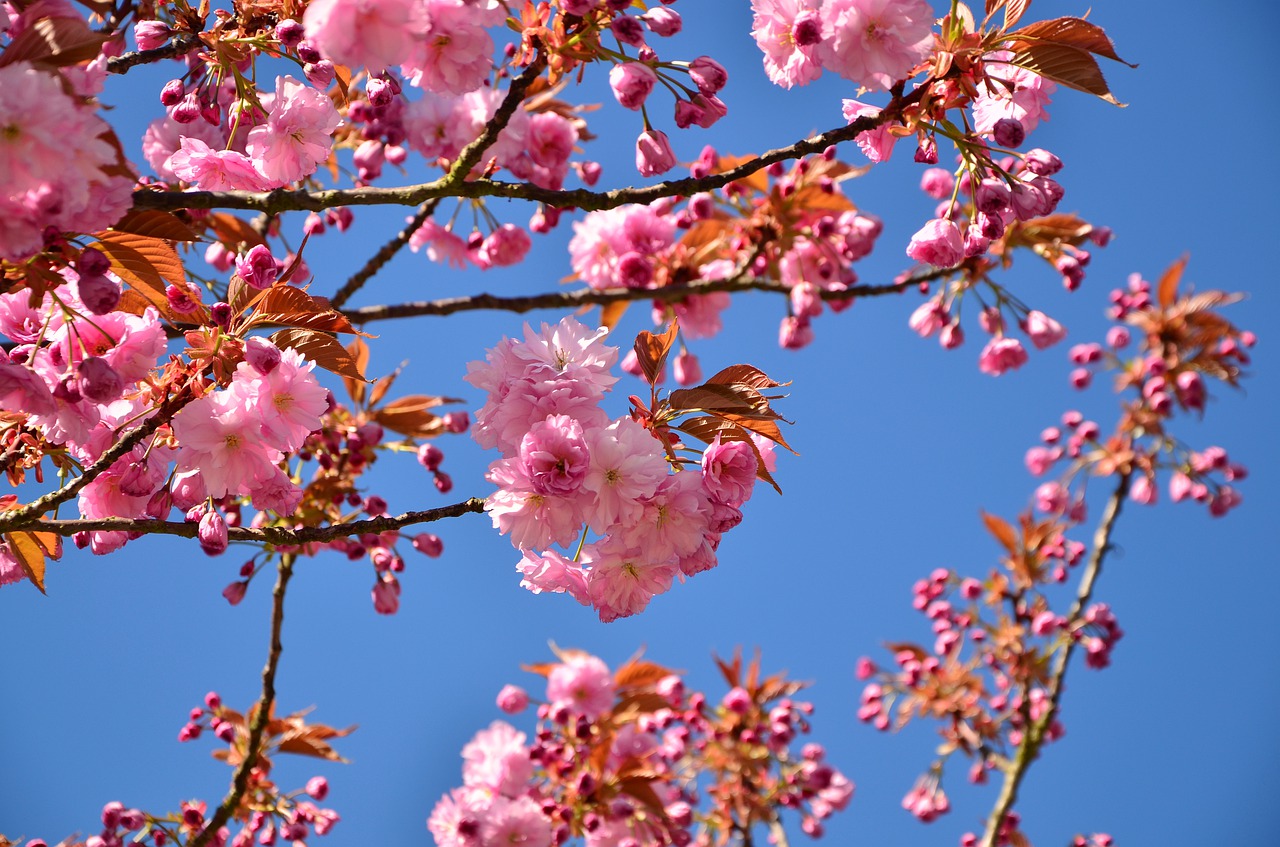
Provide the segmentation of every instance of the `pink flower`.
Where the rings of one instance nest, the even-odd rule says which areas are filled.
[[[188,404],[175,415],[172,424],[180,444],[177,462],[179,471],[199,471],[207,488],[208,495],[215,498],[248,492],[258,481],[270,479],[279,453],[269,450],[256,435],[259,426],[255,416],[243,404],[234,401],[230,392],[223,391],[207,395]]]
[[[652,598],[669,590],[679,567],[675,560],[654,555],[648,548],[633,548],[611,539],[584,548],[581,559],[591,566],[588,576],[588,587],[592,603],[602,622],[609,622],[618,618],[637,614],[645,609]]]
[[[1016,369],[1025,364],[1028,358],[1026,351],[1018,340],[1012,338],[996,336],[991,339],[980,354],[979,367],[981,371],[994,376],[998,376],[1010,370]]]
[[[891,134],[889,122],[885,122],[873,129],[858,134],[854,141],[870,161],[877,163],[889,161],[897,138]],[[842,113],[848,123],[852,123],[858,118],[863,116],[874,117],[880,114],[881,108],[861,103],[855,100],[845,99],[842,106]]]
[[[618,538],[632,548],[643,548],[645,555],[655,560],[661,560],[689,555],[699,547],[707,530],[711,510],[708,495],[703,488],[701,475],[690,470],[665,477],[652,497],[644,501],[642,509],[636,520],[615,531]]]
[[[109,127],[90,108],[81,105],[65,92],[57,74],[38,70],[25,61],[16,61],[0,69],[0,127],[5,127],[0,152],[0,257],[20,261],[41,250],[46,226],[60,231],[92,232],[114,224],[128,208],[134,179],[130,175],[107,172],[116,165],[116,151],[102,136]]]
[[[613,706],[614,683],[608,667],[598,657],[575,653],[553,668],[548,677],[546,696],[551,705],[568,708],[575,714],[591,719],[598,718]]]
[[[321,417],[328,409],[328,394],[311,373],[315,366],[315,362],[308,362],[292,347],[282,353],[278,365],[265,375],[246,361],[238,366],[230,387],[231,393],[254,409],[261,418],[261,436],[272,449],[288,452],[300,448],[308,435],[320,427]]]
[[[1066,330],[1055,320],[1037,310],[1031,310],[1027,315],[1022,327],[1036,348],[1043,350],[1063,340],[1067,334]]]
[[[871,90],[887,90],[898,80],[907,77],[911,70],[928,55],[933,42],[934,13],[927,0],[826,0],[822,12],[825,24],[818,53],[823,66]]]
[[[930,299],[914,310],[908,321],[909,327],[923,338],[928,337],[936,333],[949,323],[950,316],[945,306],[940,299]]]
[[[483,818],[480,831],[481,843],[487,845],[519,845],[523,847],[550,847],[552,843],[552,832],[551,821],[544,815],[538,802],[529,796],[522,796],[515,799],[496,797]]]
[[[515,797],[524,792],[533,773],[533,763],[529,756],[529,749],[525,746],[526,736],[504,721],[494,721],[488,728],[477,733],[474,737],[462,750],[464,784],[468,787],[483,787],[509,797]]]
[[[486,476],[500,488],[486,500],[485,509],[490,515],[493,525],[502,534],[510,534],[513,545],[521,550],[542,549],[551,544],[567,545],[573,543],[579,536],[584,518],[585,498],[576,495],[566,496],[541,494],[537,491],[522,462],[517,458],[498,460],[492,464]]]
[[[450,231],[432,221],[428,220],[411,235],[408,246],[416,253],[425,247],[428,258],[433,262],[446,263],[450,266],[459,269],[465,268],[471,260],[471,255],[467,249],[465,241]]]
[[[325,94],[298,81],[291,76],[277,77],[275,93],[267,123],[250,130],[246,149],[257,169],[276,187],[291,183],[310,175],[328,156],[333,144],[332,134],[341,123],[341,118],[332,102]]]
[[[766,74],[772,82],[786,88],[806,84],[818,78],[823,69],[817,58],[821,31],[819,12],[822,0],[752,0],[753,20],[752,34],[762,52]]]
[[[714,501],[738,507],[751,498],[758,471],[758,463],[753,445],[740,441],[723,441],[718,434],[704,452],[701,461],[703,473],[702,484]]]
[[[594,502],[588,507],[588,519],[592,529],[599,534],[620,523],[634,523],[643,511],[641,499],[653,496],[668,473],[668,465],[659,443],[644,427],[629,418],[621,418],[607,427],[588,434],[591,462],[583,487],[594,495]]]
[[[478,3],[467,0],[425,0],[426,29],[409,60],[401,63],[401,69],[410,84],[437,93],[460,95],[479,89],[492,67],[493,41],[484,28],[499,23],[504,15],[501,6],[486,2]]]
[[[252,161],[243,154],[230,150],[215,150],[199,138],[182,138],[180,149],[169,157],[167,164],[176,177],[192,184],[203,190],[213,191],[232,190],[264,191],[271,187],[271,183],[257,172]]]
[[[500,226],[485,238],[475,256],[476,264],[482,268],[498,266],[510,266],[521,262],[533,244],[526,230],[508,223]]]
[[[221,128],[202,121],[181,125],[167,115],[151,122],[146,129],[142,141],[142,149],[144,157],[154,172],[165,181],[176,181],[181,178],[172,169],[172,156],[180,149],[184,140],[191,139],[203,142],[210,148],[222,148],[225,144],[225,137]]]
[[[399,608],[401,587],[397,579],[391,573],[382,573],[371,592],[374,609],[378,614],[389,615],[395,614]]]
[[[43,416],[56,414],[57,407],[49,387],[32,369],[0,359],[0,408],[6,411]]]
[[[373,76],[385,69],[408,61],[426,27],[424,4],[415,0],[313,0],[307,7],[303,20],[307,39],[328,58],[354,69],[365,66]]]
[[[211,556],[219,555],[225,552],[228,546],[228,529],[226,521],[217,509],[210,509],[199,519],[198,537],[201,548],[207,554]]]
[[[533,425],[521,441],[519,457],[534,490],[541,494],[564,495],[576,493],[581,487],[587,473],[589,456],[581,425],[576,420],[562,415],[553,415]]]
[[[964,241],[959,229],[951,220],[936,218],[927,222],[912,238],[906,251],[909,257],[942,268],[956,267],[964,257]]]
[[[548,551],[542,555],[526,550],[522,559],[517,565],[517,569],[523,576],[520,586],[536,594],[544,592],[557,593],[567,593],[583,605],[589,605],[590,601],[587,589],[586,574],[581,566],[553,551]]]
[[[979,134],[992,134],[998,121],[1006,118],[1016,120],[1028,134],[1035,129],[1040,120],[1048,120],[1047,107],[1056,88],[1056,84],[1029,70],[1008,63],[1013,55],[1007,51],[999,51],[986,55],[983,68],[990,81],[979,85],[979,95],[973,103],[974,127]]]
[[[641,176],[649,177],[659,175],[668,171],[675,165],[676,159],[668,138],[665,133],[659,130],[645,129],[638,138],[636,145],[636,167]]]

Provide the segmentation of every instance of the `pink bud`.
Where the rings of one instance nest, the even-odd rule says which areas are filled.
[[[682,17],[676,12],[666,7],[656,7],[638,17],[646,23],[651,31],[661,37],[668,37],[676,34],[682,30]]]
[[[245,359],[259,374],[266,375],[271,373],[280,363],[282,354],[278,347],[267,339],[252,335],[245,344]]]
[[[667,135],[659,130],[645,129],[638,138],[636,145],[636,166],[639,173],[646,177],[656,176],[666,172],[674,166],[676,160]]]
[[[419,552],[432,558],[439,557],[443,551],[443,542],[438,536],[430,533],[422,533],[415,536],[412,541],[413,547]]]
[[[1054,154],[1039,148],[1027,152],[1024,162],[1026,169],[1037,175],[1048,177],[1059,172],[1063,166],[1061,160]]]
[[[628,109],[635,110],[640,109],[658,81],[657,74],[647,65],[635,61],[614,65],[609,74],[609,80],[612,91],[619,104]]]
[[[260,244],[255,246],[236,259],[236,273],[250,286],[257,289],[264,289],[271,286],[276,280],[279,273],[279,269],[268,248]]]
[[[675,381],[681,386],[690,386],[700,383],[703,379],[703,374],[697,357],[687,351],[683,351],[673,359],[673,368]]]
[[[228,530],[226,522],[221,513],[214,509],[210,509],[200,519],[198,530],[198,537],[200,545],[204,552],[211,556],[219,555],[226,551],[228,544]]]
[[[1002,118],[996,122],[993,128],[993,138],[998,146],[1006,148],[1016,148],[1022,144],[1026,136],[1025,128],[1018,120],[1011,118]]]
[[[503,687],[496,699],[498,707],[507,714],[517,714],[525,710],[529,704],[529,696],[522,687],[508,684]]]
[[[956,267],[964,257],[964,241],[959,229],[953,222],[936,218],[929,221],[913,235],[906,251],[910,258],[942,268]]]
[[[398,611],[399,605],[400,586],[395,577],[389,574],[383,574],[371,591],[375,611],[379,614],[389,615],[394,614]]]
[[[1037,310],[1031,310],[1027,315],[1023,323],[1023,328],[1034,345],[1038,349],[1045,349],[1059,342],[1066,337],[1066,330],[1057,321]]]
[[[322,802],[328,794],[329,790],[329,786],[326,779],[320,776],[317,776],[310,779],[306,784],[305,789],[306,793],[316,800]]]
[[[123,382],[118,374],[105,359],[98,357],[88,357],[81,361],[77,369],[77,377],[76,386],[81,396],[95,403],[109,403],[119,398],[124,389]]]
[[[691,78],[703,94],[713,95],[719,92],[726,85],[728,75],[726,69],[718,62],[708,56],[701,56],[689,64],[689,73]]]
[[[114,310],[119,304],[122,294],[120,284],[102,274],[89,274],[82,270],[77,282],[77,292],[81,301],[90,312],[96,315],[106,314]]]

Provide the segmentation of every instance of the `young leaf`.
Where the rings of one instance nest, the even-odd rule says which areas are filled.
[[[1010,62],[1073,89],[1092,94],[1117,106],[1124,106],[1111,93],[1097,62],[1089,52],[1067,45],[1043,42],[1028,44],[1015,52]]]
[[[246,250],[253,246],[265,244],[263,236],[247,222],[240,218],[225,212],[215,212],[208,215],[206,219],[220,240],[234,252],[238,247],[243,246]]]
[[[630,304],[630,301],[623,300],[601,305],[600,325],[605,327],[611,330],[614,329]]]
[[[369,356],[369,351],[368,347],[361,338],[357,337],[345,348],[355,362],[358,370],[362,373],[366,372]],[[358,406],[363,405],[367,390],[367,383],[363,380],[355,380],[348,378],[344,378],[344,385],[353,402]]]
[[[443,431],[443,419],[427,410],[448,403],[463,402],[455,398],[410,395],[393,401],[375,412],[374,419],[383,426],[406,436],[426,438],[438,435]]]
[[[988,530],[1006,549],[1011,554],[1015,554],[1018,549],[1018,541],[1017,536],[1012,526],[1002,518],[985,512],[980,513],[983,521]]]
[[[637,336],[634,347],[638,360],[646,379],[650,385],[655,385],[659,375],[664,369],[666,360],[677,336],[678,330],[678,322],[673,320],[665,333],[659,335],[646,331],[641,331]]]
[[[1167,309],[1175,302],[1177,291],[1188,259],[1185,255],[1176,261],[1164,272],[1159,281],[1157,289],[1158,295],[1158,302],[1162,309]]]
[[[193,242],[199,239],[197,235],[186,223],[171,213],[156,210],[130,211],[119,221],[112,226],[112,230],[171,241],[184,242]]]
[[[4,535],[11,553],[26,575],[42,594],[46,593],[44,585],[45,563],[45,553],[41,546],[33,536],[26,532],[12,532]]]
[[[124,279],[137,287],[141,285],[163,293],[167,284],[185,286],[186,280],[185,270],[176,250],[170,241],[154,236],[114,230],[108,230],[93,234],[99,240],[92,245],[106,254],[111,261],[113,270]]]
[[[282,330],[273,334],[270,339],[276,346],[282,349],[292,347],[305,357],[323,368],[341,376],[359,380],[365,380],[355,360],[334,336],[316,330],[295,328]]]
[[[254,326],[285,326],[332,332],[350,333],[370,337],[365,333],[355,329],[346,316],[331,307],[326,299],[313,297],[303,290],[290,285],[278,283],[267,289],[254,306],[255,314],[250,323]]]

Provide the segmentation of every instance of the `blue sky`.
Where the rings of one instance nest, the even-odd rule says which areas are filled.
[[[330,846],[424,843],[424,821],[438,797],[460,781],[459,748],[498,715],[492,698],[506,681],[537,685],[518,665],[550,659],[549,642],[590,650],[617,664],[642,646],[653,660],[688,670],[690,683],[720,694],[710,655],[760,647],[765,665],[813,682],[815,737],[859,787],[851,808],[828,826],[828,843],[955,844],[961,832],[979,828],[996,791],[966,788],[959,767],[946,781],[954,812],[926,828],[899,808],[900,797],[930,762],[936,741],[923,725],[889,737],[858,724],[854,661],[890,640],[929,640],[927,622],[910,608],[910,584],[937,566],[984,574],[998,553],[978,521],[979,509],[1010,515],[1025,507],[1035,484],[1021,466],[1024,450],[1069,407],[1109,423],[1116,407],[1104,385],[1082,396],[1067,386],[1066,345],[1035,355],[1025,369],[995,380],[977,372],[976,327],[966,347],[946,353],[905,327],[918,295],[860,301],[844,314],[819,318],[815,344],[795,354],[775,346],[782,300],[757,294],[734,301],[722,336],[694,347],[708,369],[746,360],[793,384],[783,407],[798,456],[780,460],[781,497],[761,489],[721,548],[721,566],[656,600],[644,615],[605,626],[565,597],[534,596],[518,588],[512,547],[475,514],[437,526],[447,550],[437,561],[410,554],[398,616],[377,617],[370,606],[371,568],[331,554],[302,562],[290,591],[278,690],[283,711],[314,707],[317,721],[361,727],[338,747],[351,765],[280,760],[277,776],[287,786],[324,772],[343,821],[327,839]],[[1083,289],[1068,295],[1050,269],[1024,259],[1004,279],[1024,301],[1061,319],[1075,342],[1102,339],[1106,294],[1135,270],[1151,278],[1185,252],[1195,286],[1246,292],[1229,316],[1261,337],[1242,391],[1217,391],[1204,420],[1181,420],[1178,433],[1192,445],[1220,444],[1251,470],[1242,507],[1222,521],[1189,504],[1126,508],[1098,591],[1127,631],[1106,672],[1072,668],[1065,697],[1066,736],[1034,765],[1018,808],[1035,844],[1065,844],[1074,832],[1111,831],[1122,844],[1276,844],[1280,834],[1272,807],[1280,736],[1273,719],[1280,686],[1273,646],[1277,576],[1273,518],[1279,506],[1280,365],[1270,327],[1276,315],[1274,116],[1266,92],[1275,12],[1261,2],[1236,3],[1228,22],[1185,0],[1158,4],[1097,3],[1091,14],[1138,69],[1105,68],[1123,109],[1062,89],[1032,142],[1063,157],[1064,207],[1117,231],[1112,246],[1095,252]],[[176,744],[186,712],[211,688],[239,708],[254,700],[267,640],[269,585],[261,579],[235,609],[219,597],[248,551],[210,560],[190,540],[144,539],[105,559],[74,551],[49,571],[47,598],[25,584],[0,591],[0,617],[8,634],[0,712],[0,831],[12,838],[93,833],[101,805],[111,799],[158,812],[190,798],[220,799],[230,770],[208,758],[211,743]],[[713,130],[671,131],[678,156],[689,160],[708,142],[738,154],[774,147],[840,123],[840,98],[854,93],[837,78],[789,93],[768,85],[751,38],[749,4],[684,1],[686,30],[663,51],[668,59],[711,53],[730,69],[729,116]],[[378,325],[371,372],[387,372],[408,360],[397,389],[483,400],[462,378],[466,365],[525,320],[502,312]],[[511,272],[457,275],[406,253],[369,282],[357,305],[475,292],[528,293],[553,290],[568,271],[565,225]],[[857,268],[863,282],[886,282],[910,263],[901,250],[934,206],[917,188],[920,170],[906,149],[847,188],[855,202],[887,222],[876,252]],[[492,458],[462,437],[440,441],[456,491],[438,496],[417,464],[386,459],[374,479],[395,513],[489,493],[482,472]],[[324,236],[308,248],[318,293],[335,289],[393,231],[402,211],[361,210],[348,237]],[[609,103],[590,118],[608,186],[633,182],[630,147],[639,119]],[[154,113],[153,94],[132,89],[114,78],[104,93],[131,149]],[[1084,4],[1040,1],[1031,18],[1085,13]],[[619,344],[648,324],[646,309],[634,308],[621,324]],[[606,100],[597,68],[573,100]],[[491,206],[498,216],[521,222],[531,210],[501,201]],[[168,75],[151,69],[152,90]]]

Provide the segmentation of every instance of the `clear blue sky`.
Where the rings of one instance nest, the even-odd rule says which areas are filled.
[[[931,759],[935,739],[922,727],[886,737],[856,722],[855,660],[889,640],[928,640],[927,623],[910,608],[910,583],[939,565],[983,574],[997,552],[977,521],[980,509],[1012,515],[1025,506],[1034,487],[1021,454],[1066,408],[1079,407],[1106,423],[1115,407],[1104,387],[1080,397],[1067,386],[1065,346],[1035,356],[1024,370],[996,380],[977,372],[975,342],[949,354],[909,333],[905,319],[920,301],[916,294],[858,302],[848,313],[818,319],[816,344],[796,354],[775,346],[782,301],[758,295],[735,301],[723,336],[695,347],[708,369],[746,360],[793,384],[784,408],[800,458],[782,458],[777,476],[786,495],[761,490],[721,549],[721,566],[656,600],[644,615],[606,626],[565,597],[533,596],[518,587],[512,547],[475,515],[437,526],[447,550],[437,561],[410,554],[399,615],[379,618],[370,605],[371,568],[332,554],[302,562],[290,591],[279,685],[281,710],[315,707],[316,720],[361,728],[338,747],[352,765],[281,759],[276,773],[286,786],[324,772],[343,821],[327,839],[331,846],[425,843],[424,821],[438,797],[460,781],[460,746],[498,715],[492,698],[506,681],[537,686],[518,665],[549,659],[548,641],[593,651],[615,664],[643,646],[654,660],[689,670],[690,683],[720,693],[709,656],[759,646],[766,666],[813,682],[815,737],[859,787],[851,809],[829,825],[828,844],[955,844],[961,832],[978,828],[996,792],[965,788],[958,768],[947,781],[954,812],[926,828],[899,808],[900,798]],[[1220,444],[1252,470],[1241,509],[1222,521],[1189,504],[1126,509],[1097,596],[1114,607],[1127,634],[1104,673],[1073,668],[1065,698],[1066,736],[1034,766],[1018,809],[1035,844],[1065,844],[1074,832],[1111,831],[1123,845],[1280,844],[1274,802],[1280,734],[1274,719],[1280,690],[1275,648],[1276,540],[1280,367],[1271,323],[1280,312],[1274,283],[1276,122],[1268,94],[1276,13],[1259,0],[1219,8],[1191,2],[1124,3],[1095,3],[1091,16],[1140,69],[1105,68],[1124,110],[1063,89],[1033,141],[1063,156],[1064,207],[1117,230],[1113,245],[1096,253],[1083,289],[1068,296],[1049,269],[1023,259],[1006,280],[1024,301],[1061,319],[1074,341],[1101,340],[1107,292],[1135,269],[1151,277],[1184,252],[1197,287],[1246,291],[1250,298],[1230,314],[1262,338],[1242,392],[1218,393],[1204,422],[1181,421],[1181,436],[1196,445]],[[7,642],[0,702],[0,831],[12,838],[95,833],[100,806],[112,799],[160,813],[189,798],[220,799],[230,770],[208,758],[211,742],[175,743],[187,710],[210,688],[241,709],[255,699],[267,640],[269,585],[261,579],[235,609],[218,596],[246,556],[239,549],[210,560],[190,540],[144,539],[105,559],[74,551],[50,569],[47,598],[25,584],[0,591]],[[686,31],[663,51],[669,59],[711,53],[730,68],[729,117],[713,130],[671,131],[679,156],[691,159],[708,140],[727,152],[755,152],[840,123],[840,98],[854,93],[836,78],[789,94],[767,84],[751,39],[749,3],[685,2]],[[371,371],[384,373],[409,360],[399,389],[482,399],[462,379],[465,362],[520,328],[523,317],[492,313],[379,326]],[[505,293],[551,291],[568,271],[564,227],[512,273],[457,276],[406,253],[369,283],[358,303],[392,302],[481,290]],[[855,202],[887,221],[878,250],[858,268],[864,282],[888,281],[909,262],[901,250],[934,205],[916,189],[920,170],[903,147],[893,161],[849,187]],[[397,512],[489,493],[481,474],[491,458],[463,438],[440,441],[457,488],[442,498],[416,464],[385,461],[376,488]],[[391,232],[402,212],[360,211],[349,237],[326,236],[309,247],[318,292],[333,291]],[[607,185],[632,182],[630,145],[639,120],[610,104],[591,117]],[[165,70],[143,94],[114,78],[105,92],[133,153]],[[1085,13],[1087,4],[1040,0],[1032,18]],[[619,333],[647,328],[647,309],[632,309]],[[521,222],[531,210],[499,201],[494,212]],[[606,99],[597,71],[580,99]]]

